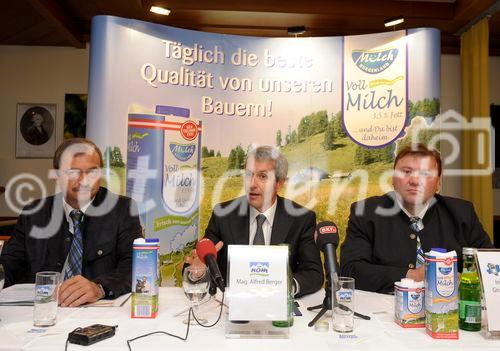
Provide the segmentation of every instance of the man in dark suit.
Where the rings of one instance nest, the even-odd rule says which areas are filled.
[[[442,166],[439,153],[421,144],[404,147],[396,157],[394,164],[393,186],[395,191],[381,196],[375,196],[353,204],[352,206],[345,240],[341,247],[341,274],[356,278],[356,288],[364,290],[387,293],[393,291],[394,283],[405,277],[421,282],[425,276],[424,253],[438,247],[456,251],[459,261],[459,272],[462,267],[462,247],[492,247],[491,241],[481,225],[471,203],[467,201],[437,194],[441,183]]]
[[[277,149],[269,146],[261,146],[249,152],[246,162],[245,177],[245,196],[220,204],[215,207],[204,235],[213,241],[219,250],[218,261],[222,274],[226,277],[227,267],[227,245],[235,244],[246,245],[275,245],[284,243],[289,244],[290,250],[289,260],[292,269],[296,296],[300,296],[314,292],[321,288],[323,281],[323,272],[319,252],[315,244],[313,236],[316,224],[316,218],[315,213],[287,199],[281,198],[277,194],[286,180],[288,167],[286,159]]]
[[[64,280],[59,289],[59,303],[63,306],[76,306],[103,298],[113,298],[131,291],[132,249],[133,240],[142,236],[142,229],[135,205],[131,199],[111,193],[106,188],[100,187],[103,159],[100,151],[94,143],[85,139],[71,139],[62,143],[56,151],[53,162],[61,192],[53,196],[34,201],[24,209],[20,215],[12,237],[4,247],[0,261],[4,265],[6,276],[6,286],[18,283],[34,282],[35,274],[40,271],[59,271]]]

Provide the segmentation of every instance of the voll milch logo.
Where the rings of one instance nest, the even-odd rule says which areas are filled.
[[[386,49],[374,50],[352,50],[352,57],[353,61],[358,68],[367,73],[372,74],[376,74],[381,72],[387,69],[395,60],[398,54],[398,48],[384,48]]]
[[[196,149],[196,145],[194,144],[187,144],[171,143],[169,144],[170,150],[175,157],[176,158],[181,161],[186,161],[190,159],[194,153]]]
[[[260,276],[268,276],[269,274],[269,262],[250,262],[250,275],[253,276],[255,275]]]

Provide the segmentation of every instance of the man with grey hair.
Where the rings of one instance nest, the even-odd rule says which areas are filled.
[[[286,181],[288,168],[287,160],[277,149],[270,146],[260,146],[250,151],[247,156],[244,182],[246,195],[220,204],[215,207],[204,235],[214,242],[218,251],[218,262],[221,272],[225,277],[227,270],[227,245],[235,244],[244,245],[266,245],[289,244],[289,261],[293,274],[295,295],[300,296],[314,292],[320,289],[323,283],[323,273],[319,251],[315,244],[313,236],[316,224],[316,217],[315,213],[290,200],[277,196]]]

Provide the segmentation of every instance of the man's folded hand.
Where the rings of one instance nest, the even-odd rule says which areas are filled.
[[[102,291],[99,285],[87,279],[80,275],[77,275],[63,282],[59,289],[59,305],[63,307],[76,307],[87,303],[91,303],[95,302],[103,297]]]

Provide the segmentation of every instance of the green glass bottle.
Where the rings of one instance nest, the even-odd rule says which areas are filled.
[[[481,331],[481,289],[477,270],[474,257],[474,248],[463,248],[463,270],[460,281],[459,292],[459,328],[463,330],[472,331]]]
[[[287,310],[288,319],[283,321],[274,321],[272,322],[273,326],[278,327],[289,327],[293,326],[294,321],[293,314],[293,309],[294,300],[292,296],[290,299],[290,295],[289,293],[288,302],[288,312]]]
[[[294,318],[293,319],[294,303],[293,288],[294,284],[292,274],[291,267],[288,267],[287,272],[288,280],[287,309],[287,316],[288,316],[287,320],[279,321],[272,321],[273,326],[278,327],[289,327],[293,326]],[[288,246],[289,253],[290,255],[290,248],[288,244],[279,244],[284,246]]]

